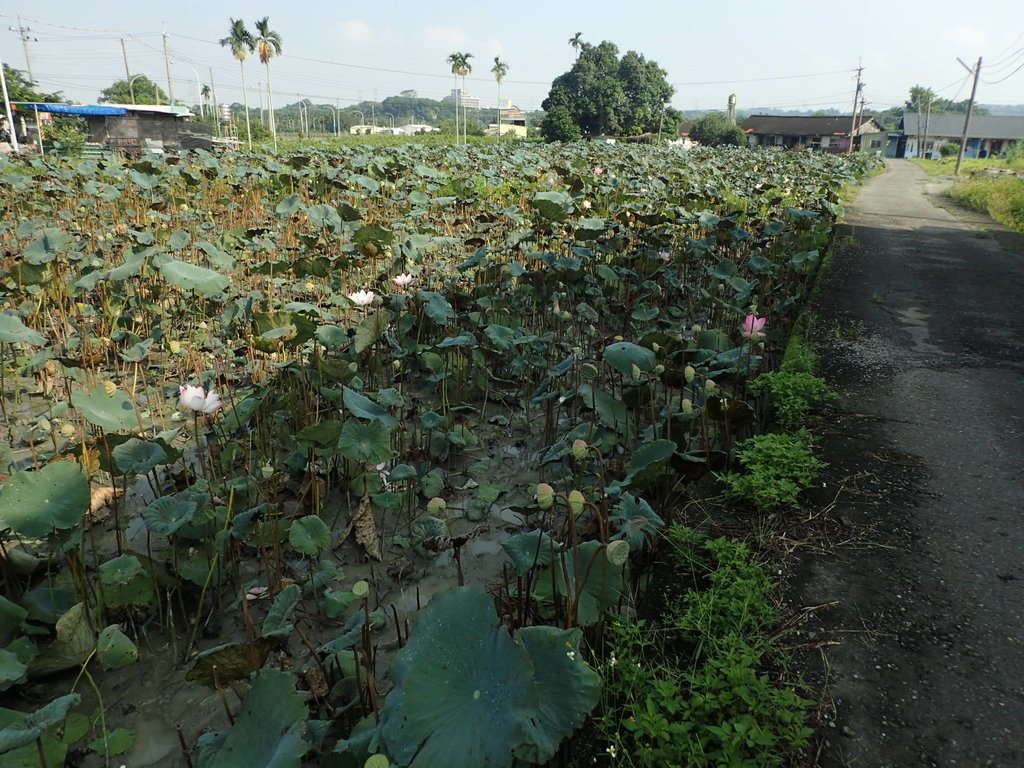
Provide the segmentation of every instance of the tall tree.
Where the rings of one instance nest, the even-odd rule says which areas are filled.
[[[695,120],[689,132],[690,138],[706,146],[721,146],[725,145],[744,146],[748,143],[744,129],[732,123],[726,114],[719,112],[710,112]]]
[[[575,51],[578,59],[581,49],[584,44],[582,38],[582,32],[577,32],[568,40],[569,44]]]
[[[472,71],[472,66],[468,61],[474,54],[467,52],[455,52],[448,56],[447,62],[451,65],[453,74],[455,74],[458,82],[458,78],[461,77],[461,89],[457,89],[456,112],[456,134],[458,137],[458,108],[461,102],[463,113],[463,140],[468,142],[467,125],[467,112],[465,104],[465,79]]]
[[[144,75],[135,75],[129,80],[123,79],[115,81],[112,85],[102,90],[97,100],[98,103],[130,104],[154,104],[169,103],[167,95],[157,84]]]
[[[266,66],[267,74],[268,107],[269,125],[276,149],[277,145],[276,123],[274,113],[272,86],[269,65],[271,58],[281,55],[282,49],[282,39],[279,33],[270,29],[269,24],[269,17],[265,16],[255,23],[256,30],[255,41],[257,52],[261,62]]]
[[[239,61],[241,73],[243,100],[248,147],[252,150],[252,137],[245,79],[244,62],[247,56],[255,50],[255,41],[252,35],[246,28],[243,19],[230,19],[229,35],[219,41],[221,46],[229,48],[233,57]]]
[[[498,100],[498,108],[497,115],[498,123],[497,134],[500,141],[502,124],[501,119],[501,84],[509,69],[508,63],[503,61],[496,55],[490,72],[494,75],[497,84]]]
[[[30,80],[26,72],[9,66],[5,62],[2,66],[7,84],[9,97],[12,102],[20,102],[57,103],[65,101],[62,93],[58,92],[50,94],[39,91]]]
[[[542,131],[549,140],[566,135],[565,124],[566,115],[574,122],[583,136],[664,131],[675,132],[680,114],[667,106],[674,90],[666,79],[667,73],[653,61],[649,61],[636,52],[629,51],[620,60],[618,49],[612,42],[604,41],[598,45],[582,43],[580,54],[571,69],[553,81],[549,94],[542,104],[543,110],[558,116],[542,123]]]

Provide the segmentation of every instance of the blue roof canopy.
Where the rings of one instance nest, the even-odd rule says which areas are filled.
[[[64,115],[85,116],[114,116],[127,114],[127,110],[122,107],[91,105],[75,105],[51,103],[15,102],[15,106],[19,110],[45,112]]]

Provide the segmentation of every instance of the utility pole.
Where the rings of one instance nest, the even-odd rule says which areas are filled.
[[[28,43],[37,39],[30,37],[31,28],[27,27],[22,24],[20,14],[17,17],[17,27],[9,27],[9,30],[17,32],[22,43],[26,62],[26,67],[30,84],[35,86],[35,81]]]
[[[173,83],[171,75],[169,50],[167,34],[165,30],[162,35],[163,39],[163,49],[165,61],[165,67],[168,86],[168,99],[169,105],[173,105],[174,101],[173,87]]]
[[[927,105],[923,140],[922,141],[922,147],[927,147],[930,116],[930,110],[932,102],[931,95],[929,97]],[[925,157],[928,157],[927,153]]]
[[[0,87],[2,87],[2,92],[11,145],[15,154],[19,153],[19,146],[17,138],[17,133],[12,113],[7,84],[2,62],[0,62]]]
[[[854,139],[857,127],[857,106],[861,93],[863,85],[861,81],[861,75],[863,71],[863,67],[859,65],[857,69],[857,83],[853,103],[853,113],[849,141],[848,153],[852,153],[854,148]]]
[[[211,98],[213,106],[213,112],[217,134],[219,138],[221,136],[220,115],[216,94],[212,66],[210,66],[209,69],[211,92]]]
[[[130,82],[131,79],[131,75],[127,57],[125,42],[124,38],[121,38],[120,41],[125,69],[126,77]]]
[[[260,119],[261,125],[265,123],[263,103],[263,97],[262,82],[258,80],[258,95],[259,103]]]
[[[977,63],[973,70],[960,59],[957,58],[958,62],[969,72],[973,73],[974,77],[971,94],[965,119],[962,138],[958,154],[955,170],[955,175],[959,176],[963,160],[970,124],[982,62],[982,57],[979,56]]]

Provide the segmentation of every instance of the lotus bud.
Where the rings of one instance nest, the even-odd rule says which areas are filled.
[[[546,510],[551,508],[554,502],[554,490],[552,486],[546,483],[538,483],[536,490],[536,499],[538,507],[542,510]]]
[[[311,281],[307,281],[304,287],[306,292],[312,292],[315,288],[315,284]]]
[[[615,540],[608,544],[606,550],[606,556],[609,563],[615,567],[622,567],[627,562],[630,552],[630,547],[628,542],[624,540]]]
[[[574,490],[569,493],[567,500],[570,512],[574,517],[579,516],[583,512],[585,505],[585,498],[580,490]]]
[[[631,364],[631,373],[632,381],[636,382],[640,380],[642,375],[641,369],[635,364]]]
[[[402,361],[396,358],[392,362],[392,366],[393,370],[398,371],[402,370]]]
[[[665,366],[661,364],[659,364],[654,368],[654,373],[659,376],[663,374],[665,370]]]
[[[574,457],[578,460],[586,458],[589,448],[588,443],[581,439],[577,439],[572,442],[571,450]]]
[[[704,390],[706,395],[712,395],[716,390],[716,386],[714,381],[709,379],[705,381]]]
[[[692,384],[696,375],[696,372],[693,366],[687,365],[684,370],[684,374],[685,380],[688,384]]]
[[[691,328],[691,332],[695,335],[701,332],[702,329],[700,324],[694,324]]]
[[[660,345],[656,342],[652,342],[651,347],[653,352],[658,353],[661,349]]]
[[[171,353],[176,355],[180,353],[181,349],[181,345],[179,341],[175,340],[171,340],[168,345]]]
[[[436,516],[445,512],[446,508],[446,502],[443,498],[435,496],[427,502],[426,509],[429,514]]]
[[[683,414],[688,415],[693,414],[693,408],[692,401],[688,398],[684,398],[681,403],[681,407]]]

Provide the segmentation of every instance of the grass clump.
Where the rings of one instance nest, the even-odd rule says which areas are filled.
[[[669,766],[723,766],[727,768],[767,768],[780,765],[806,744],[814,731],[805,724],[811,703],[764,672],[774,652],[766,637],[779,620],[771,596],[773,586],[764,569],[755,561],[744,543],[728,539],[711,539],[677,524],[666,533],[679,579],[691,578],[695,587],[668,602],[668,608],[657,626],[640,621],[616,623],[611,630],[612,652],[605,664],[604,708],[597,724],[615,764],[641,768]]]
[[[837,399],[837,394],[824,380],[812,373],[802,370],[793,371],[784,367],[781,371],[764,373],[751,383],[751,392],[756,395],[766,395],[770,402],[773,425],[786,432],[798,431],[805,424],[812,409],[822,404]]]
[[[755,436],[739,444],[736,457],[745,472],[728,472],[717,475],[730,495],[747,499],[761,512],[773,511],[781,508],[798,506],[797,495],[810,486],[816,475],[826,465],[814,456],[812,450],[812,438],[806,430],[802,429],[794,433],[769,433]]]
[[[1014,230],[1024,232],[1024,177],[1017,176],[985,177],[978,176],[967,179],[953,186],[948,192],[952,198],[972,208],[986,213],[1000,223]]]

